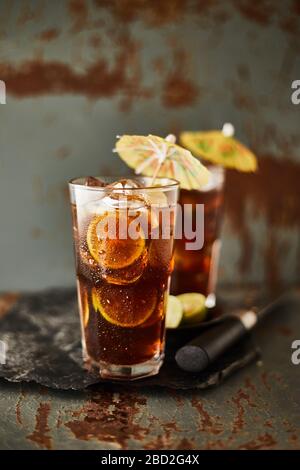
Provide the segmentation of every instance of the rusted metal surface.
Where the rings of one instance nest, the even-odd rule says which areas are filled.
[[[220,278],[222,282],[264,282],[274,288],[281,284],[299,281],[299,199],[298,182],[300,169],[299,108],[291,103],[291,83],[300,77],[299,47],[300,17],[298,0],[274,1],[231,0],[227,2],[182,0],[148,1],[65,0],[61,2],[2,0],[0,12],[0,79],[6,81],[7,103],[1,106],[0,153],[1,177],[0,194],[1,230],[1,289],[35,289],[56,284],[69,285],[73,283],[73,260],[66,180],[80,174],[122,174],[128,170],[111,152],[117,134],[150,132],[161,134],[188,129],[221,127],[224,121],[233,121],[238,137],[253,148],[259,158],[259,173],[253,177],[228,172],[226,189],[227,209],[224,228]]]
[[[139,389],[108,384],[99,389],[83,393],[58,392],[28,384],[12,384],[4,381],[0,383],[0,449],[286,449],[300,449],[300,405],[299,392],[300,382],[299,367],[291,363],[291,345],[300,330],[299,297],[299,302],[282,317],[279,313],[265,321],[256,332],[257,343],[262,348],[262,360],[237,373],[220,386],[206,391],[180,391],[143,388]]]
[[[298,183],[300,176],[300,164],[288,158],[275,160],[269,156],[261,157],[259,163],[259,173],[255,175],[244,175],[242,179],[236,171],[227,172],[226,193],[227,214],[233,228],[239,234],[241,245],[239,268],[241,272],[246,273],[253,269],[255,247],[258,242],[253,231],[253,217],[265,220],[265,231],[263,237],[265,243],[262,247],[262,258],[267,284],[275,290],[279,288],[284,282],[285,278],[288,274],[284,267],[286,258],[295,255],[296,248],[296,258],[300,260],[300,244],[295,247],[295,240],[287,236],[283,237],[283,232],[294,231],[299,234],[300,228],[300,192]],[[248,203],[251,207],[251,216],[246,208]],[[287,268],[292,268],[292,262]],[[300,265],[294,267],[299,270]]]
[[[0,106],[1,119],[0,134],[1,291],[73,284],[73,256],[66,180],[81,174],[123,174],[127,169],[110,153],[117,133],[152,133],[163,134],[188,129],[221,127],[224,121],[232,121],[241,140],[252,147],[259,157],[259,171],[256,176],[228,172],[226,186],[226,209],[220,277],[221,283],[257,283],[277,289],[283,284],[300,281],[299,224],[300,206],[299,183],[300,169],[299,108],[291,103],[291,81],[300,78],[299,46],[300,10],[298,1],[209,0],[205,1],[173,0],[135,0],[123,2],[112,0],[19,1],[2,0],[0,10],[0,79],[6,81],[7,103]],[[299,315],[294,314],[260,328],[258,336],[263,352],[263,362],[237,374],[219,388],[205,392],[134,391],[108,387],[96,393],[57,393],[27,385],[0,384],[0,447],[45,449],[82,448],[147,448],[213,449],[234,448],[260,449],[271,448],[300,448],[299,372],[290,362],[291,345],[299,330]],[[0,296],[0,317],[6,313],[17,299],[16,293]]]

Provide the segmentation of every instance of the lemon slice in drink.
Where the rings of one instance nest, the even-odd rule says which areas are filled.
[[[121,223],[124,223],[124,227],[127,227],[134,218],[127,215],[126,210],[124,214],[115,211],[110,213],[108,211],[105,215],[95,216],[92,220],[87,231],[87,245],[92,256],[98,264],[108,269],[120,269],[128,267],[140,258],[145,248],[145,239],[141,229],[137,238],[137,239],[130,238],[129,234],[123,239],[119,237],[119,227]],[[115,237],[109,235],[106,237],[99,237],[99,231],[100,223],[103,230],[107,226],[115,224]]]
[[[183,323],[187,324],[191,323],[191,324],[200,322],[204,320],[206,316],[207,310],[205,303],[206,299],[205,296],[199,293],[185,293],[177,296],[177,298],[181,303],[183,310],[183,317],[182,319]]]
[[[182,319],[183,313],[183,309],[182,305],[180,301],[177,297],[170,295],[168,297],[166,316],[166,328],[171,328],[169,329],[177,328],[179,325]]]
[[[139,278],[143,275],[145,268],[148,262],[148,253],[145,249],[142,256],[129,266],[124,268],[118,269],[106,269],[102,270],[101,275],[108,283],[118,285],[128,285],[137,282]]]
[[[98,288],[92,288],[92,302],[95,311],[99,312],[106,321],[112,324],[120,327],[133,328],[143,324],[154,312],[157,304],[157,291],[154,287],[147,285],[144,291],[139,285],[129,286],[117,286],[108,284]]]

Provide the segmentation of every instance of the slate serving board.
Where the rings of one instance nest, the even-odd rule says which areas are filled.
[[[83,366],[81,352],[79,318],[77,310],[76,292],[72,289],[54,289],[36,293],[22,295],[18,301],[0,321],[0,340],[5,341],[8,347],[5,364],[0,364],[0,377],[13,382],[34,382],[53,389],[70,390],[82,390],[90,386],[100,387],[102,382],[96,373],[88,372]],[[129,383],[134,387],[156,386],[177,389],[203,389],[219,384],[227,377],[237,370],[245,366],[259,357],[259,353],[250,336],[233,348],[210,368],[206,371],[197,375],[183,372],[177,366],[174,359],[174,354],[179,347],[200,332],[202,328],[212,327],[208,324],[192,330],[171,331],[167,333],[166,359],[160,373],[156,376]]]

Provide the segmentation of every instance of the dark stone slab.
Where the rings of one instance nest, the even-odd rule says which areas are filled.
[[[6,316],[0,320],[0,340],[5,341],[8,346],[6,365],[0,364],[0,377],[12,382],[35,382],[50,388],[66,390],[70,389],[81,390],[91,385],[100,387],[101,381],[96,373],[86,371],[83,366],[81,354],[80,333],[76,294],[73,289],[65,290],[54,289],[33,294],[23,294]],[[195,375],[181,371],[177,366],[174,359],[174,355],[178,347],[199,333],[202,328],[211,327],[207,325],[192,330],[185,330],[169,332],[167,338],[166,360],[158,376],[130,383],[133,387],[150,386],[157,386],[178,389],[191,389],[195,388],[204,389],[218,384],[234,372],[258,358],[259,353],[250,337],[233,348],[209,369],[203,373]]]

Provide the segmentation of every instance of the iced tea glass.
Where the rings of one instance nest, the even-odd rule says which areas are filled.
[[[208,166],[211,173],[211,178],[208,184],[199,190],[180,190],[180,201],[182,208],[182,215],[185,210],[185,204],[193,209],[185,214],[185,222],[190,223],[196,231],[203,228],[195,226],[195,215],[197,203],[204,205],[204,243],[202,248],[197,250],[186,250],[186,244],[189,240],[184,237],[176,240],[175,247],[175,265],[172,277],[171,292],[175,295],[188,292],[199,292],[206,296],[206,301],[207,307],[214,307],[216,302],[215,291],[217,279],[218,265],[221,245],[220,232],[222,220],[223,210],[224,168],[217,166]]]
[[[77,178],[70,182],[70,187],[79,307],[82,333],[82,342],[84,359],[86,363],[97,368],[102,378],[130,380],[156,374],[162,365],[164,354],[166,305],[173,263],[173,244],[176,207],[178,195],[178,183],[174,180],[163,178],[157,178],[152,186],[150,178],[122,179],[117,181],[113,178]]]

